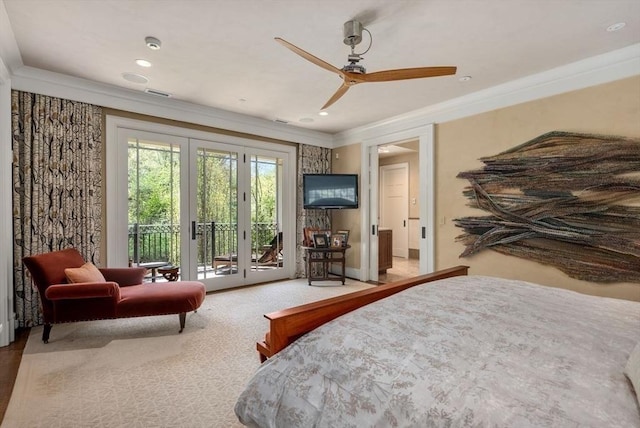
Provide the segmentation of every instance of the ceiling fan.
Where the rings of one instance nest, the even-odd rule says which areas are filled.
[[[372,44],[362,53],[356,53],[355,48],[362,40],[362,30],[368,33],[372,42],[371,34],[358,20],[352,20],[344,23],[344,38],[343,42],[351,47],[351,52],[348,56],[348,64],[341,69],[337,68],[279,37],[274,38],[277,42],[309,61],[329,71],[337,74],[343,79],[343,83],[322,108],[325,109],[330,106],[343,96],[350,87],[360,83],[373,82],[383,82],[441,76],[452,75],[456,73],[456,66],[424,67],[388,70],[368,73],[362,65],[358,64],[364,54],[368,52]]]

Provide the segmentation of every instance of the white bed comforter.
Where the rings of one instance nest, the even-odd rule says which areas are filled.
[[[640,427],[640,413],[631,385],[622,372],[631,351],[640,339],[640,303],[582,295],[574,292],[517,281],[478,276],[461,276],[418,286],[345,315],[304,336],[261,366],[238,399],[235,410],[240,421],[249,426],[286,428],[301,427]]]

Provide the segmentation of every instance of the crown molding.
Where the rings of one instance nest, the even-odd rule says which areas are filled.
[[[317,131],[309,130],[223,110],[172,99],[162,99],[137,91],[25,66],[13,71],[9,76],[12,88],[32,92],[90,103],[107,107],[245,133],[282,140],[330,148],[356,143],[425,126],[431,123],[441,123],[489,111],[625,78],[640,74],[640,43],[509,82],[437,104],[332,135]],[[12,68],[1,55],[10,73]],[[4,11],[3,6],[0,11],[0,22]]]
[[[164,99],[138,91],[25,66],[12,73],[11,82],[13,89],[79,101],[116,109],[202,125],[276,139],[325,147],[333,147],[333,137],[329,134],[272,122],[267,120],[174,99]]]
[[[334,147],[348,145],[423,126],[432,123],[441,123],[518,104],[633,76],[640,75],[640,44],[635,44],[627,47],[519,79],[437,104],[339,133],[334,135]]]

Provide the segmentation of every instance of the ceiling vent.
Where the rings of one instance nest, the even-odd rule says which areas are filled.
[[[171,94],[169,93],[153,89],[147,88],[145,90],[146,93],[157,96],[167,98],[171,97]]]

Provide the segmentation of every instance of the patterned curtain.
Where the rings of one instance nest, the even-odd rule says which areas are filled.
[[[99,259],[101,235],[102,195],[102,109],[96,106],[19,91],[12,91],[13,202],[14,258],[14,282],[16,311],[20,328],[42,324],[38,293],[22,263],[22,257],[74,246],[89,261],[96,263]]]
[[[298,166],[297,189],[297,237],[296,266],[296,277],[305,277],[305,266],[303,258],[304,251],[301,249],[303,236],[303,231],[304,227],[317,227],[321,229],[331,229],[331,220],[327,210],[307,210],[303,209],[303,200],[302,175],[308,173],[331,173],[331,150],[326,148],[319,147],[301,144],[299,147]]]

